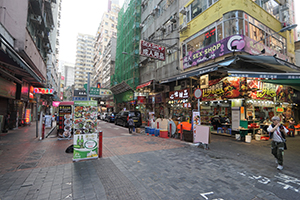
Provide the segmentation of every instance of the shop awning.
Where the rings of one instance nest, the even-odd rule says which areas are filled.
[[[182,79],[189,78],[187,77],[197,76],[208,73],[215,71],[217,71],[219,66],[222,67],[230,65],[231,63],[235,61],[235,59],[231,59],[229,60],[223,61],[216,63],[211,64],[211,65],[199,68],[200,69],[193,70],[179,74],[179,75],[171,77],[167,79],[161,80],[159,83],[161,84],[170,82]]]
[[[114,95],[119,94],[125,92],[129,90],[134,90],[124,81],[116,85],[111,87],[110,89]]]
[[[300,91],[300,78],[296,79],[285,79],[269,80],[262,80],[263,82],[270,83],[274,84],[281,85],[289,86],[299,91]]]
[[[282,79],[292,79],[299,80],[300,78],[300,72],[298,73],[291,73],[269,72],[262,72],[244,71],[230,71],[229,69],[228,74],[228,76],[233,77],[241,77],[258,78],[267,78],[276,79],[281,79],[277,81],[281,82],[279,81]]]
[[[260,71],[271,72],[276,72],[295,73],[299,73],[300,71],[300,67],[288,62],[273,56],[262,56],[244,55],[237,55],[235,59],[236,59],[237,62],[241,63],[247,63],[251,65],[252,66],[257,66],[256,68],[258,67],[262,70]],[[251,67],[252,72],[257,70]]]
[[[0,39],[0,46],[1,44],[0,53],[0,64],[5,67],[4,68],[3,70],[7,70],[8,68],[8,72],[10,72],[16,75],[18,75],[22,77],[29,82],[34,83],[35,83],[35,85],[43,86],[43,79],[30,67],[8,43],[1,36]]]
[[[138,89],[148,86],[152,83],[152,80],[150,81],[137,86],[136,89]]]

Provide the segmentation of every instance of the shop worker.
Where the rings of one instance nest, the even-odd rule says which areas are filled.
[[[276,159],[276,163],[278,163],[277,169],[280,170],[284,169],[283,168],[283,160],[284,148],[285,136],[287,135],[288,131],[280,122],[280,118],[278,116],[274,116],[273,118],[272,116],[272,122],[273,122],[267,129],[272,139],[271,147],[272,153]]]

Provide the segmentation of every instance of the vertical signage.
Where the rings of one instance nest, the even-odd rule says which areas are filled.
[[[74,147],[73,158],[74,161],[89,159],[94,158],[98,158],[98,142],[97,119],[97,101],[74,101],[74,127],[75,131],[73,143]]]
[[[59,108],[59,127],[58,134],[60,138],[70,138],[72,134],[71,135],[72,127],[72,106],[70,105],[60,105]]]
[[[26,109],[25,114],[25,122],[26,124],[30,124],[31,122],[31,109]]]

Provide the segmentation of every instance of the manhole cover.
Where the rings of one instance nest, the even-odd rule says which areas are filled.
[[[33,162],[31,163],[27,163],[21,164],[18,168],[18,169],[22,169],[33,168],[37,166],[37,162]]]
[[[151,141],[147,142],[144,143],[151,144],[157,144],[157,142]]]

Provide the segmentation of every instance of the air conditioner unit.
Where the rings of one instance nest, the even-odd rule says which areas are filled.
[[[179,14],[180,13],[184,15],[186,15],[187,11],[188,10],[184,7],[183,7],[179,10]]]
[[[142,28],[146,25],[143,24],[138,25],[141,27],[139,28]]]
[[[49,49],[50,48],[50,44],[45,42],[43,43],[43,47]]]
[[[31,14],[31,15],[30,19],[34,22],[39,23],[37,24],[41,24],[42,20],[42,17],[38,15]]]
[[[36,35],[42,38],[44,37],[44,32],[40,30],[37,30],[36,34],[38,34]]]
[[[162,32],[166,31],[166,27],[162,25],[160,28],[160,29]]]
[[[170,17],[170,21],[174,23],[176,22],[176,14],[175,14]]]
[[[185,22],[179,26],[179,30],[180,32],[186,30],[188,27],[187,23]]]
[[[157,4],[155,7],[154,5],[154,10],[159,10],[160,8]]]

